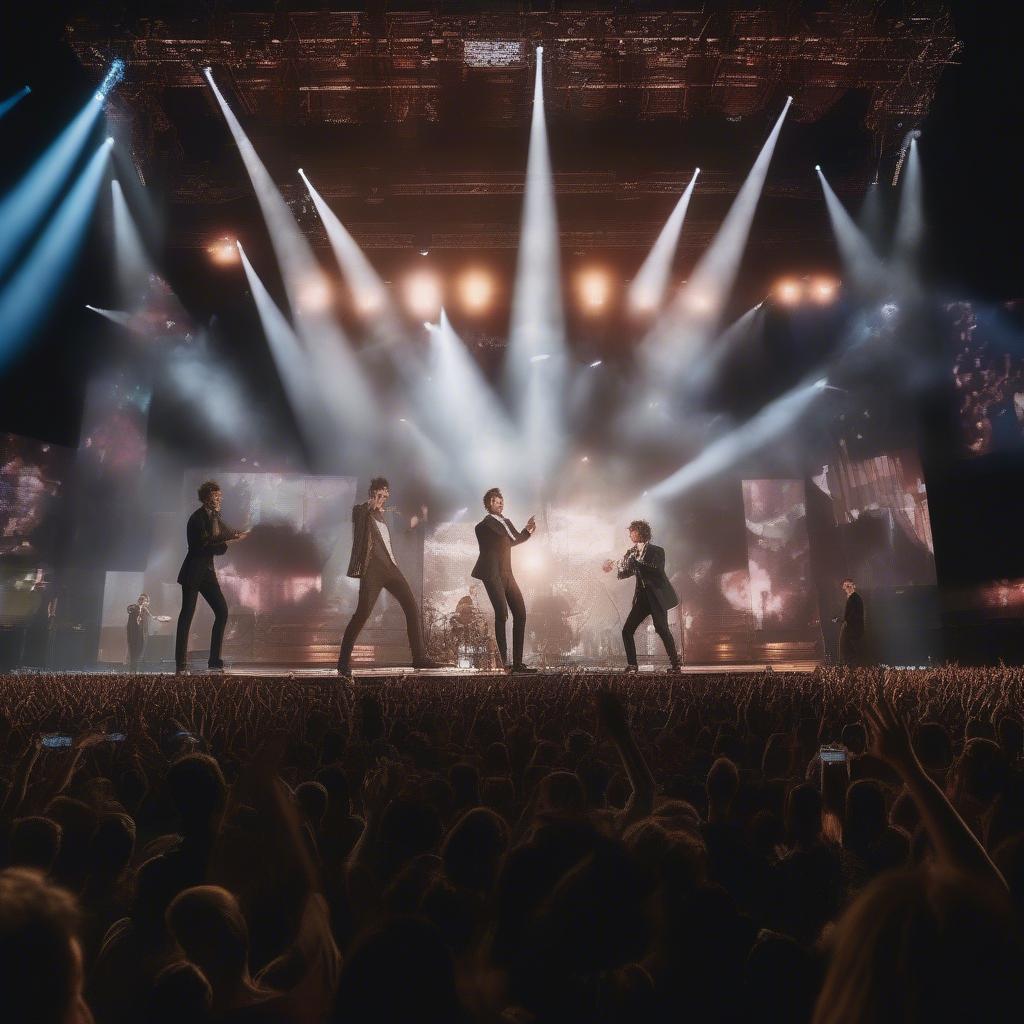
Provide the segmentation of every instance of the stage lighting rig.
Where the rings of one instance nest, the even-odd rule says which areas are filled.
[[[403,290],[405,301],[410,312],[419,319],[437,316],[442,304],[442,295],[440,282],[434,274],[424,270],[410,274],[405,280]]]
[[[213,263],[222,266],[234,265],[240,262],[240,254],[235,240],[228,236],[222,236],[206,247],[206,251]]]
[[[606,308],[610,298],[611,286],[609,275],[603,270],[599,268],[589,268],[580,272],[577,278],[577,288],[580,302],[585,312],[592,314],[600,313]]]
[[[776,283],[773,289],[773,293],[778,301],[785,306],[797,306],[804,297],[804,286],[800,280],[793,278],[785,278]]]
[[[465,272],[460,279],[458,287],[460,299],[464,307],[470,312],[477,313],[484,311],[491,302],[494,292],[494,287],[492,279],[484,270],[474,269]]]
[[[825,305],[834,301],[837,295],[839,284],[834,278],[823,276],[813,277],[809,283],[808,293],[812,301],[820,305]]]

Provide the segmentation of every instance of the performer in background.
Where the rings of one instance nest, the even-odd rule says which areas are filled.
[[[202,506],[191,514],[187,524],[188,550],[176,580],[182,587],[182,605],[177,624],[175,654],[176,672],[183,673],[188,671],[187,660],[189,635],[198,596],[202,595],[214,613],[208,665],[210,669],[216,671],[222,670],[221,647],[228,616],[228,609],[213,566],[213,556],[226,554],[227,543],[244,539],[250,531],[236,531],[221,521],[220,515],[222,494],[219,484],[211,480],[203,483],[197,491]]]
[[[167,615],[152,615],[150,609],[150,597],[142,592],[135,603],[127,606],[127,641],[130,671],[136,672],[143,660],[152,622],[169,622],[172,618]]]
[[[525,603],[511,568],[511,548],[530,539],[536,529],[535,517],[531,516],[522,531],[516,530],[510,520],[503,515],[504,499],[499,488],[491,488],[484,494],[483,503],[487,513],[475,528],[480,553],[471,575],[482,582],[494,609],[495,637],[502,666],[513,672],[533,672],[537,670],[524,666],[522,662],[526,622]],[[513,659],[510,666],[507,653],[507,620],[510,607],[513,620]]]
[[[842,582],[842,589],[846,596],[846,601],[839,638],[838,664],[844,666],[857,666],[865,664],[865,617],[863,600],[856,590],[856,582],[848,576]]]
[[[616,571],[619,579],[636,577],[632,608],[621,631],[627,659],[626,672],[637,672],[638,668],[634,634],[638,627],[649,615],[666,650],[674,672],[680,669],[680,659],[668,622],[668,611],[679,605],[679,599],[665,572],[665,550],[651,543],[652,532],[649,524],[641,519],[629,523],[628,531],[632,546],[619,561],[607,559],[602,566],[604,572]]]
[[[391,534],[385,518],[386,504],[390,494],[388,481],[381,476],[371,480],[369,487],[369,500],[352,508],[353,544],[347,576],[360,579],[357,607],[347,626],[342,640],[337,669],[339,676],[349,676],[351,654],[357,638],[370,616],[382,589],[393,595],[404,612],[414,668],[425,669],[441,667],[426,655],[419,610],[412,590],[398,565],[393,548]],[[413,530],[419,525],[420,516],[412,516],[408,527]]]
[[[127,606],[127,642],[129,662],[129,669],[132,673],[137,671],[144,655],[147,640],[149,635],[151,620],[151,615],[149,607],[150,600],[147,594],[141,593],[135,603]]]

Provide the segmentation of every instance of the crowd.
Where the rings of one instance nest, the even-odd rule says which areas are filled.
[[[0,678],[0,1019],[51,1024],[165,1022],[466,1022],[811,1022],[815,1024],[1019,1020],[1024,976],[1020,929],[1024,907],[1024,671],[947,668],[924,672],[825,669],[799,674],[390,678],[350,686],[284,678],[18,675]]]

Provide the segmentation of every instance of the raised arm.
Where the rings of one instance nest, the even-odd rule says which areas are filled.
[[[949,866],[1006,887],[1006,882],[978,840],[939,787],[925,771],[914,752],[907,726],[886,698],[881,698],[864,712],[869,735],[869,751],[886,761],[896,770],[917,806],[926,829],[940,860]]]
[[[609,691],[599,691],[596,696],[599,722],[617,749],[631,787],[631,794],[624,809],[618,814],[618,824],[622,830],[650,814],[654,807],[655,781],[630,729],[622,702],[619,697]]]

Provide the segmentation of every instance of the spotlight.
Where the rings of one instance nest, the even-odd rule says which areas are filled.
[[[778,301],[784,305],[791,306],[797,305],[801,300],[803,296],[803,287],[801,282],[793,278],[787,278],[780,281],[775,285],[774,292]]]
[[[225,266],[236,264],[240,261],[239,244],[228,236],[223,236],[206,247],[207,252],[212,262],[218,265]]]
[[[406,303],[411,313],[418,318],[424,318],[437,315],[441,306],[441,288],[437,277],[429,271],[417,271],[406,278],[403,289]]]
[[[305,177],[303,168],[300,167],[298,170],[298,174],[303,177]]]
[[[811,299],[815,302],[822,305],[830,303],[835,299],[838,291],[838,283],[835,279],[828,277],[820,276],[815,278],[810,282],[809,291]]]
[[[487,307],[491,300],[494,289],[491,277],[484,270],[474,269],[466,272],[460,279],[458,287],[461,300],[466,309],[475,312],[481,312]]]
[[[119,82],[124,78],[125,68],[125,62],[121,59],[117,58],[112,63],[106,75],[96,92],[95,98],[100,101],[105,100],[110,93]]]
[[[324,312],[330,305],[332,298],[332,294],[327,280],[318,274],[314,274],[299,286],[296,297],[297,311],[301,314],[317,313]]]
[[[592,313],[598,313],[604,309],[610,297],[610,282],[608,274],[599,268],[589,268],[579,273],[577,280],[577,286],[581,303],[585,311]]]
[[[821,167],[819,163],[814,166],[814,170],[819,173],[821,172]]]
[[[599,359],[590,363],[589,366],[591,368],[595,368],[601,366],[603,361]]]

